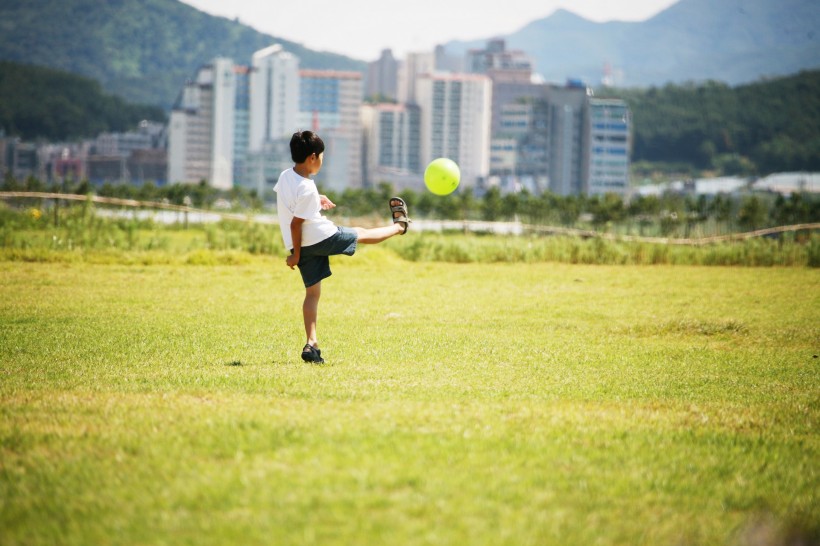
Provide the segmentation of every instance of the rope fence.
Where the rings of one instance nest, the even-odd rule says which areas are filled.
[[[517,222],[447,221],[426,221],[420,220],[414,223],[420,225],[429,224],[428,229],[433,226],[450,229],[512,233],[532,232],[546,234],[575,236],[585,238],[601,238],[606,240],[660,244],[698,246],[722,242],[739,241],[759,237],[797,231],[814,231],[820,229],[820,223],[806,223],[761,229],[747,232],[696,238],[672,238],[623,235],[573,228],[524,224]],[[0,192],[0,199],[45,199],[93,202],[108,205],[147,209],[157,209],[188,213],[216,215],[225,220],[247,221],[266,224],[278,224],[278,219],[268,216],[258,216],[206,210],[163,202],[133,200],[93,195],[84,195],[42,192]]]
[[[0,192],[0,199],[25,198],[82,201],[90,201],[103,204],[146,209],[158,209],[178,212],[217,215],[223,219],[243,221],[254,221],[258,223],[274,224],[279,222],[263,217],[256,217],[243,214],[230,213],[194,208],[189,206],[172,204],[163,202],[147,201],[98,196],[92,194],[86,195],[40,192]]]

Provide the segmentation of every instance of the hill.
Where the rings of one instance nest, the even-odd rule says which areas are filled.
[[[662,87],[645,89],[605,89],[596,93],[624,98],[633,112],[634,132],[633,161],[681,163],[700,169],[716,169],[727,174],[762,174],[783,171],[820,171],[820,71],[806,71],[795,75],[733,87],[717,82],[678,85],[668,84]]]
[[[505,37],[509,48],[525,50],[534,59],[537,71],[549,81],[562,82],[569,77],[582,79],[595,86],[601,82],[605,65],[610,65],[613,85],[629,87],[712,80],[734,85],[820,67],[820,4],[815,0],[682,0],[647,21],[594,23],[562,9]],[[176,0],[25,0],[0,0],[0,59],[54,68],[99,80],[105,90],[133,102],[170,108],[183,83],[203,64],[219,54],[245,63],[253,52],[278,41],[299,57],[304,68],[364,71],[367,63],[337,54],[312,51],[299,44],[262,33],[239,22],[207,14]],[[467,42],[446,43],[448,53],[460,56],[469,48],[486,46],[486,39]]]
[[[548,17],[534,22],[505,37],[509,48],[523,50],[533,58],[537,71],[549,81],[562,82],[571,77],[580,78],[592,85],[600,84],[607,64],[615,85],[631,87],[714,80],[734,85],[751,82],[764,77],[793,74],[800,71],[820,67],[820,4],[815,0],[681,0],[654,17],[642,22],[617,22],[595,23],[560,9]],[[445,45],[448,53],[459,55],[470,48],[483,48],[487,39],[467,42],[451,42]]]
[[[238,22],[210,15],[175,0],[62,0],[58,2],[51,0],[0,0],[0,59],[54,68],[89,77],[100,82],[105,90],[137,103],[158,105],[167,109],[172,105],[181,87],[200,65],[219,55],[231,57],[238,63],[249,62],[252,52],[278,42],[298,56],[303,67],[320,69],[363,70],[366,63],[335,54],[314,52],[298,44],[261,33]]]
[[[44,139],[51,141],[71,140],[84,137],[96,137],[100,132],[132,130],[140,120],[165,121],[165,113],[161,107],[129,104],[119,97],[104,93],[98,81],[53,69],[0,61],[0,128],[7,134],[20,137],[26,140]]]

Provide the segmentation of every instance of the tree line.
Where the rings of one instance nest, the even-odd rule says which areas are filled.
[[[493,186],[479,198],[471,191],[459,192],[443,197],[424,191],[403,190],[401,194],[411,208],[411,214],[421,218],[456,220],[517,221],[530,224],[620,231],[636,229],[641,235],[690,236],[697,228],[717,230],[725,232],[746,231],[778,226],[820,222],[820,195],[795,192],[789,196],[778,194],[749,192],[739,195],[719,194],[714,196],[668,193],[662,195],[636,196],[627,201],[617,194],[565,196],[547,192],[537,195],[525,191],[505,194]],[[348,189],[338,194],[327,193],[337,205],[336,212],[344,216],[357,217],[378,214],[395,191],[391,184],[381,184],[375,189]]]
[[[752,230],[778,226],[820,222],[820,196],[809,193],[794,193],[789,196],[768,193],[720,194],[713,196],[668,193],[658,196],[637,196],[627,201],[615,194],[592,196],[562,196],[547,192],[536,196],[526,191],[505,194],[493,186],[479,197],[471,191],[459,191],[448,196],[437,196],[425,191],[402,190],[401,195],[406,200],[413,218],[470,221],[520,221],[528,224],[588,228],[604,231],[635,232],[648,236],[689,236],[711,230],[710,234]],[[264,204],[255,191],[238,187],[227,191],[215,189],[203,182],[193,185],[176,184],[161,187],[150,183],[140,186],[107,183],[97,188],[84,181],[47,185],[32,177],[20,182],[7,175],[0,186],[1,191],[52,191],[84,195],[92,192],[102,196],[185,205],[203,209],[213,209],[220,200],[236,210],[262,210]],[[347,189],[342,192],[328,192],[328,197],[338,206],[327,214],[345,218],[388,217],[386,202],[398,193],[391,184],[383,183],[374,188]]]

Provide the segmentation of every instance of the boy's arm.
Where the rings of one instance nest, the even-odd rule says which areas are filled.
[[[302,225],[305,219],[294,216],[289,227],[290,228],[293,245],[293,253],[285,259],[287,264],[292,270],[297,265],[300,259],[302,231]]]
[[[336,206],[328,197],[324,195],[320,195],[320,205],[323,211],[324,210],[328,210],[334,208]]]

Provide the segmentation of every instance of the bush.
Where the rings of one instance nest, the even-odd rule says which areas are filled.
[[[491,263],[502,262],[519,263],[552,262],[607,265],[663,265],[786,266],[806,266],[817,267],[820,262],[820,244],[817,237],[813,237],[806,243],[797,242],[794,238],[770,239],[752,239],[699,246],[609,240],[601,237],[583,238],[567,236],[525,237],[483,236],[457,234],[427,234],[421,233],[409,240],[390,240],[385,244],[404,259],[411,261],[438,261],[456,263]]]

